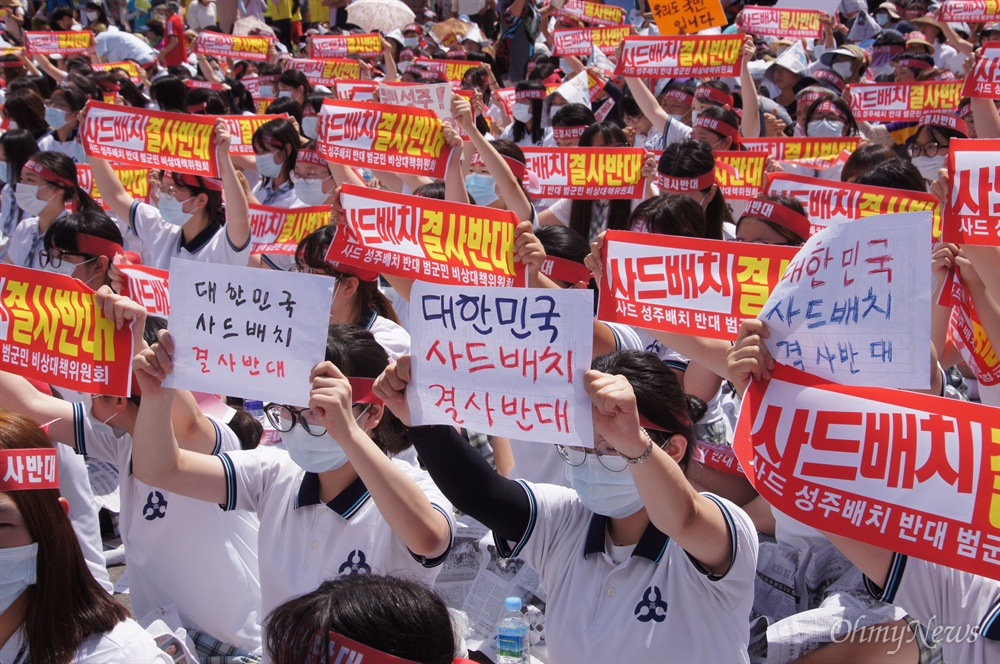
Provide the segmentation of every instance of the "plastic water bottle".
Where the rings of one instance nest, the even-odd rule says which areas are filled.
[[[529,623],[521,612],[522,603],[520,597],[508,597],[505,601],[505,612],[498,624],[497,631],[497,664],[526,664],[530,663],[529,642]]]

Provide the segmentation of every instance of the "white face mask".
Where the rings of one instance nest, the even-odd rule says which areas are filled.
[[[0,161],[0,179],[5,183],[10,183],[13,181],[12,172],[12,168],[10,162],[6,161]]]
[[[583,464],[576,466],[567,466],[566,476],[586,507],[595,513],[614,518],[622,518],[635,513],[644,506],[630,471],[613,472],[604,467],[594,454],[588,454]]]
[[[476,205],[483,206],[488,206],[499,198],[495,190],[496,183],[493,177],[487,174],[472,173],[467,176],[465,180],[465,185],[468,193],[473,197]]]
[[[843,137],[844,123],[841,121],[826,119],[810,121],[807,126],[807,135],[810,137]]]
[[[97,258],[92,258],[80,263],[73,263],[63,260],[58,267],[54,267],[51,263],[45,268],[45,271],[52,273],[70,277],[73,277],[77,267],[95,261]]]
[[[852,67],[851,63],[847,62],[837,62],[839,63],[834,63],[831,67],[833,71],[840,75],[842,78],[846,80],[852,76]]]
[[[698,110],[692,110],[691,115],[691,126],[693,127],[696,121],[702,112]]]
[[[273,179],[281,175],[282,171],[282,164],[277,163],[274,158],[277,153],[267,153],[263,154],[255,155],[255,160],[258,173],[262,176]]]
[[[309,138],[316,139],[318,136],[318,116],[312,115],[314,116],[304,116],[301,125],[303,135]]]
[[[514,102],[512,114],[515,120],[524,123],[531,121],[533,116],[531,104],[526,102]]]
[[[52,129],[59,129],[69,123],[69,113],[60,109],[50,107],[46,107],[44,116],[46,122]]]
[[[269,85],[261,85],[258,89],[258,98],[263,99],[269,99],[274,97],[274,90],[273,86]]]
[[[918,169],[925,180],[934,181],[937,179],[939,170],[945,167],[947,158],[947,154],[940,154],[934,157],[920,156],[911,159],[914,166]]]
[[[5,613],[30,585],[34,585],[37,581],[37,559],[38,543],[23,546],[0,549],[0,614]]]
[[[39,186],[20,183],[15,184],[15,199],[18,206],[27,214],[31,216],[37,216],[47,205],[49,201],[37,198]]]
[[[287,90],[280,90],[278,93],[278,98],[290,98],[292,95],[291,91]]]
[[[293,462],[307,472],[320,473],[335,470],[344,466],[349,460],[346,453],[336,440],[326,433],[320,436],[313,436],[306,432],[297,421],[290,431],[282,433],[282,441]],[[359,420],[370,406],[354,419]]]
[[[8,120],[9,129],[12,130],[17,129],[19,128],[17,122],[12,120]]]
[[[88,10],[84,12],[90,21],[94,21],[98,19],[99,15],[98,11]]]
[[[103,424],[111,429],[116,438],[121,438],[125,436],[128,432],[124,429],[110,425],[109,422],[119,413],[114,413],[101,423]]]
[[[420,44],[420,41],[418,37],[403,37],[403,46],[407,48],[418,48]]]
[[[878,25],[883,26],[887,25],[890,20],[890,16],[886,13],[878,13],[875,18]]]
[[[165,193],[161,193],[158,203],[158,210],[163,220],[169,224],[176,226],[182,226],[188,222],[193,215],[193,212],[184,212],[183,207],[184,203],[180,202],[174,197]]]
[[[324,205],[330,194],[324,192],[323,189],[324,180],[316,180],[311,183],[301,179],[294,183],[294,190],[297,197],[304,203],[308,205]]]

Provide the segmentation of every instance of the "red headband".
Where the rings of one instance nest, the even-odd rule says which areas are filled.
[[[477,150],[473,155],[471,159],[470,166],[485,166],[485,164],[480,153]]]
[[[207,108],[207,101],[206,101],[199,104],[191,105],[186,106],[186,110],[190,113],[194,114],[203,111]]]
[[[702,127],[723,136],[727,136],[733,139],[734,143],[739,143],[739,130],[726,122],[700,114],[694,123],[694,127]]]
[[[670,89],[665,93],[665,97],[676,99],[690,107],[694,100],[694,96],[691,95],[680,89]]]
[[[933,65],[921,60],[909,58],[903,58],[897,62],[897,66],[910,68],[922,71],[930,69],[934,66]]]
[[[953,115],[944,113],[933,112],[923,115],[920,119],[919,126],[942,127],[954,130],[962,134],[963,136],[968,137],[968,126],[965,121]]]
[[[118,84],[109,81],[101,80],[96,81],[96,84],[103,90],[114,92],[120,92],[121,86]]]
[[[73,188],[77,188],[77,183],[71,181],[57,174],[33,159],[29,159],[23,168],[28,171],[34,173],[48,182],[57,183]]]
[[[18,61],[0,61],[0,65],[5,68],[15,68],[24,66],[22,62]]]
[[[823,112],[830,112],[835,114],[842,119],[847,120],[847,118],[841,109],[828,100],[820,103],[817,107],[814,113]]]
[[[803,239],[807,239],[810,234],[810,222],[808,218],[778,203],[759,198],[755,198],[748,201],[740,218],[754,217],[766,220],[787,229]]]
[[[807,106],[810,105],[818,99],[824,96],[827,93],[815,92],[804,92],[797,98],[797,102],[801,102]]]
[[[515,101],[532,100],[537,99],[544,100],[547,95],[545,90],[528,89],[530,90],[519,90],[515,91],[514,96]]]
[[[845,85],[844,79],[834,72],[829,70],[822,69],[818,69],[812,72],[812,77],[815,79],[827,82],[834,86],[838,91],[843,92]]]
[[[329,165],[324,158],[315,150],[301,149],[297,154],[296,163],[305,163],[325,167]]]
[[[710,100],[722,105],[727,105],[732,106],[734,100],[732,96],[725,93],[720,90],[707,86],[699,86],[695,92],[695,99]]]
[[[573,139],[580,138],[587,129],[587,125],[576,125],[578,126],[558,127],[553,126],[553,137],[556,139]]]
[[[510,168],[514,176],[516,177],[518,181],[523,181],[526,170],[526,165],[523,163],[511,157],[501,155]]]
[[[339,272],[350,277],[354,277],[365,282],[373,282],[377,280],[379,276],[379,272],[362,268],[356,267],[333,261],[325,261],[334,271]]]
[[[351,386],[352,392],[352,403],[381,404],[384,402],[380,398],[373,393],[373,389],[375,378],[355,377],[349,377],[348,380]]]
[[[965,117],[971,113],[971,102],[967,101],[961,104],[960,104],[956,111],[957,116],[960,118],[965,119]]]
[[[542,274],[563,281],[575,284],[581,281],[587,283],[592,277],[591,271],[582,264],[566,259],[552,256],[548,256],[543,262],[541,269]]]
[[[705,190],[717,183],[715,167],[707,173],[697,177],[679,177],[671,176],[658,172],[656,179],[657,186],[662,193],[682,193]]]
[[[0,450],[0,491],[5,492],[20,490],[43,489],[59,489],[57,455],[55,448],[28,448],[26,449],[16,449]]]
[[[405,659],[386,653],[343,636],[331,630],[325,630],[321,628],[316,631],[311,642],[309,651],[312,655],[307,664],[345,664],[350,663],[379,664],[417,664],[413,661]],[[461,658],[454,658],[452,664],[472,664],[472,660]]]
[[[175,182],[188,189],[197,188],[204,188],[221,192],[223,189],[221,181],[201,176],[197,176],[181,173],[167,173]]]
[[[95,256],[104,256],[110,259],[123,252],[123,248],[121,244],[107,239],[92,235],[78,232],[76,238],[78,250],[82,253]]]

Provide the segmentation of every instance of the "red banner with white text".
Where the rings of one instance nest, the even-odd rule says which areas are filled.
[[[851,109],[856,120],[885,122],[896,121],[919,121],[923,114],[938,111],[953,111],[957,109],[962,95],[963,81],[932,81],[928,82],[886,83],[871,83],[853,84],[849,85]]]
[[[949,181],[951,185],[950,197],[944,211],[944,241],[961,244],[1000,246],[1000,139],[952,139],[948,156]]]
[[[523,148],[527,162],[527,168],[537,176],[540,189],[536,194],[544,198],[599,199],[616,198],[643,199],[645,180],[641,174],[644,150],[637,148],[529,148]]]
[[[331,210],[330,206],[319,206],[288,208],[273,207],[257,204],[249,204],[249,221],[253,243],[251,254],[274,254],[295,255],[298,243],[308,235],[330,223]]]
[[[741,35],[711,36],[696,36],[631,36],[626,38],[615,72],[617,76],[662,78],[707,76],[716,77],[740,76],[742,39]]]

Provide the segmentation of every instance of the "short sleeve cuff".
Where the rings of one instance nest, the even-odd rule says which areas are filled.
[[[416,554],[408,550],[411,556],[425,568],[433,568],[442,564],[450,553],[454,542],[454,528],[452,522],[447,512],[439,505],[432,503],[432,507],[444,515],[449,525],[449,543],[445,551],[435,558],[428,558]]]
[[[880,587],[873,582],[866,576],[864,578],[864,584],[867,591],[877,600],[887,603],[894,603],[905,569],[908,556],[897,553],[893,553],[886,578],[884,587]]]
[[[235,469],[232,461],[228,454],[226,453],[217,456],[222,462],[227,489],[227,495],[226,502],[219,505],[224,511],[232,511],[236,509],[236,492]]]
[[[530,512],[529,521],[527,526],[523,535],[512,549],[506,540],[494,532],[494,542],[497,548],[498,555],[504,558],[513,558],[518,557],[530,538],[535,526],[537,519],[537,506],[536,499],[532,490],[523,480],[516,480],[525,491],[529,500]]]
[[[727,506],[717,498],[709,494],[701,494],[716,503],[719,507],[726,521],[727,529],[730,536],[730,546],[731,554],[729,563],[722,574],[715,574],[704,568],[695,558],[685,551],[685,553],[698,571],[705,576],[711,581],[719,581],[725,578],[734,565],[737,558],[738,550],[738,541],[735,524],[731,513]]]

